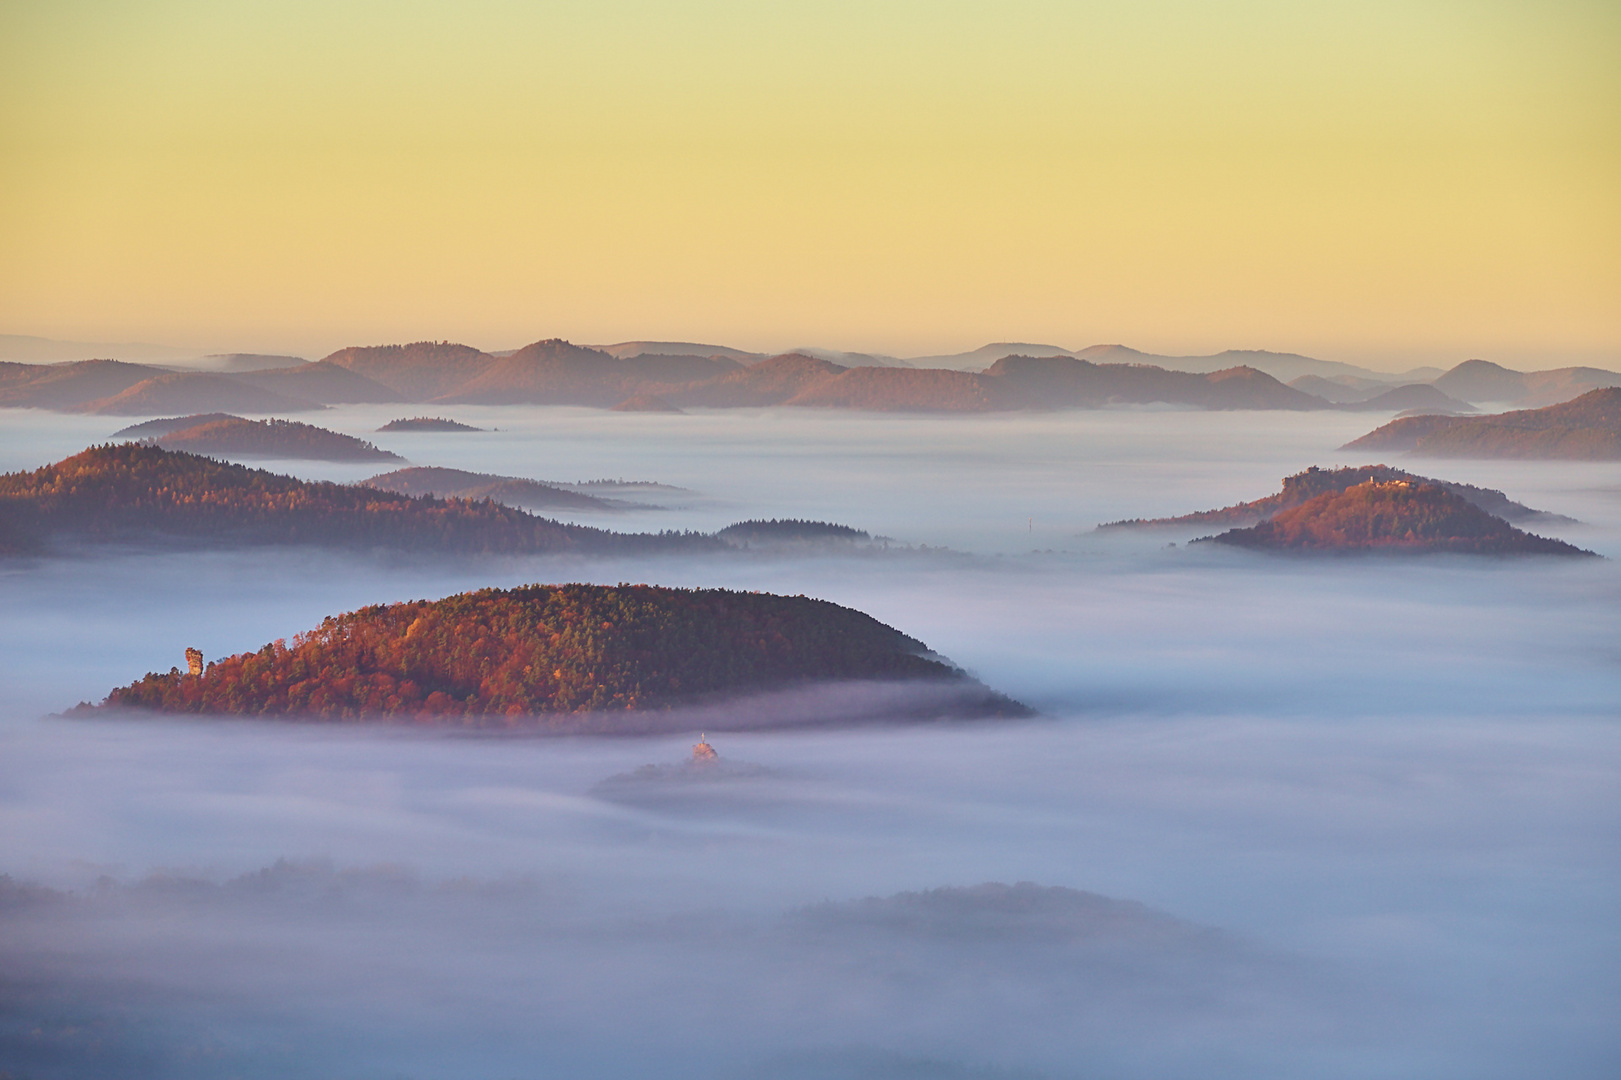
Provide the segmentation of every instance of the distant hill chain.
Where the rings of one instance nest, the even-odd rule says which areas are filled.
[[[1161,403],[1207,409],[1330,410],[1469,412],[1472,400],[1544,405],[1599,387],[1621,385],[1621,374],[1586,367],[1524,374],[1481,361],[1468,361],[1447,373],[1426,369],[1380,378],[1362,368],[1290,354],[1236,350],[1205,357],[1161,357],[1110,344],[1072,352],[1051,346],[995,345],[970,353],[908,361],[812,349],[768,357],[719,346],[642,342],[592,348],[550,338],[507,353],[488,353],[466,345],[438,342],[344,348],[315,363],[269,356],[260,370],[245,369],[255,358],[242,354],[218,357],[219,371],[175,370],[115,360],[88,360],[56,364],[0,363],[0,405],[123,415],[217,412],[275,414],[353,403],[515,404],[588,406],[630,412],[679,412],[687,408],[790,406],[896,411],[981,412]]]
[[[731,550],[721,539],[694,533],[624,534],[548,520],[496,502],[411,496],[371,487],[307,481],[157,446],[128,443],[96,447],[39,470],[0,475],[0,553],[47,553],[65,544],[121,543],[246,546],[302,544],[361,550],[388,549],[435,554],[472,554],[709,552]]]
[[[1591,390],[1575,399],[1547,407],[1475,417],[1419,416],[1397,419],[1346,445],[1345,449],[1401,451],[1427,457],[1583,460],[1621,460],[1621,388]]]
[[[1391,552],[1398,553],[1458,553],[1484,555],[1593,555],[1565,542],[1529,534],[1484,511],[1466,499],[1438,485],[1374,479],[1342,490],[1331,490],[1280,512],[1259,524],[1203,539],[1226,545],[1282,552],[1315,553]]]
[[[341,721],[389,720],[505,727],[544,726],[611,733],[623,726],[619,716],[733,695],[839,681],[953,683],[973,692],[964,698],[975,715],[1028,715],[1026,708],[989,690],[931,654],[923,644],[857,611],[807,597],[624,585],[613,587],[577,584],[484,590],[443,599],[375,606],[328,619],[307,634],[208,664],[201,674],[155,673],[108,695],[104,708]]]
[[[1382,464],[1326,470],[1314,466],[1284,479],[1279,494],[1218,509],[1159,519],[1132,519],[1099,525],[1099,530],[1204,527],[1216,526],[1243,527],[1254,525],[1326,493],[1339,492],[1370,481],[1383,483],[1398,482],[1439,486],[1491,515],[1513,522],[1570,523],[1570,518],[1533,509],[1510,499],[1501,491],[1420,476]]]

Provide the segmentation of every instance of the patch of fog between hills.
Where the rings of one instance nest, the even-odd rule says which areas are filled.
[[[0,665],[14,710],[42,715],[103,698],[111,688],[184,663],[183,649],[194,645],[212,660],[314,629],[325,617],[371,604],[440,597],[479,587],[574,581],[730,588],[812,596],[857,608],[919,640],[993,689],[1048,714],[1285,713],[1329,717],[1451,710],[1487,714],[1614,710],[1621,637],[1621,561],[1483,560],[1460,557],[1310,561],[1239,552],[1122,546],[1090,554],[1009,558],[899,554],[881,559],[687,558],[424,560],[387,561],[315,551],[127,555],[110,552],[93,559],[43,560],[4,569],[0,591]]]
[[[603,781],[688,758],[691,739],[477,740],[419,733],[244,723],[5,723],[0,814],[11,886],[0,909],[7,1054],[29,1053],[30,1075],[391,1075],[766,1076],[784,1063],[869,1076],[1375,1076],[1521,1076],[1532,1066],[1566,1076],[1607,1076],[1593,1064],[1616,1050],[1613,841],[1621,744],[1612,724],[1544,717],[1538,724],[1409,718],[1320,725],[1210,717],[1157,722],[1039,722],[711,736],[738,781],[619,798]],[[115,1068],[83,1068],[89,1039]]]
[[[39,1078],[112,1071],[124,1076],[271,1076],[295,1073],[437,1076],[499,1075],[501,1069],[567,1069],[574,1075],[757,1076],[796,1062],[841,1063],[861,1076],[1071,1075],[1268,1075],[1276,1057],[1298,1063],[1347,1034],[1347,1014],[1370,1007],[1346,976],[1136,904],[1067,888],[991,883],[812,905],[774,913],[716,908],[610,917],[566,890],[529,881],[427,880],[397,868],[339,869],[328,864],[279,862],[223,883],[168,873],[70,894],[9,881],[0,886],[4,971],[0,984],[0,1057]],[[1236,1041],[1273,1050],[1246,1053],[1243,1073],[1211,1067]]]

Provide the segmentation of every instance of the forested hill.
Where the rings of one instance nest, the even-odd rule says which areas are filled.
[[[211,419],[157,436],[154,441],[166,449],[226,457],[248,457],[343,461],[403,461],[399,455],[379,448],[368,441],[312,425],[284,419],[252,420],[231,416],[218,419]]]
[[[918,682],[961,686],[977,714],[1024,715],[1029,710],[979,685],[959,670],[928,655],[925,645],[858,611],[815,599],[727,591],[571,584],[473,592],[442,599],[370,607],[328,619],[309,633],[207,665],[201,674],[152,674],[107,696],[104,707],[172,712],[347,720],[390,719],[475,725],[524,726],[545,714],[636,712],[711,700],[719,695],[778,690],[831,681]],[[618,731],[611,715],[568,730]]]
[[[430,553],[513,554],[550,552],[705,551],[725,549],[723,541],[693,533],[623,534],[544,519],[498,503],[411,496],[368,487],[313,482],[145,444],[102,445],[36,471],[0,475],[0,552],[46,551],[54,542],[175,542],[216,545],[271,545],[304,544],[356,549],[383,548]]]
[[[1455,482],[1432,479],[1380,464],[1332,469],[1313,467],[1285,478],[1279,493],[1260,499],[1236,504],[1223,508],[1158,519],[1131,519],[1099,525],[1099,530],[1222,526],[1245,527],[1268,519],[1280,512],[1300,505],[1320,495],[1343,490],[1374,480],[1382,482],[1401,481],[1438,486],[1464,499],[1487,513],[1514,522],[1571,522],[1568,517],[1534,509],[1509,499],[1502,491]]]
[[[1435,484],[1372,480],[1344,490],[1326,492],[1250,528],[1232,530],[1210,539],[1218,543],[1265,550],[1322,553],[1363,551],[1436,552],[1494,555],[1548,554],[1559,555],[1593,555],[1565,542],[1524,532]]]

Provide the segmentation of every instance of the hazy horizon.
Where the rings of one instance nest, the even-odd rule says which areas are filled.
[[[1267,352],[1300,355],[1313,359],[1346,364],[1381,373],[1396,374],[1427,367],[1446,370],[1468,359],[1484,359],[1514,370],[1535,371],[1584,366],[1621,371],[1621,349],[1571,353],[1551,353],[1546,350],[1515,350],[1490,356],[1443,351],[1420,354],[1391,350],[1367,352],[1317,352],[1262,345],[1236,345],[1153,349],[1137,343],[1113,340],[1068,345],[1009,335],[992,340],[925,350],[921,345],[897,353],[856,346],[834,346],[815,341],[797,341],[789,345],[716,339],[697,341],[678,340],[668,336],[630,337],[596,340],[573,340],[574,344],[596,348],[643,341],[710,345],[766,355],[779,355],[801,349],[883,356],[909,361],[967,354],[990,346],[1013,343],[1054,347],[1072,352],[1103,345],[1120,345],[1151,356],[1198,358],[1229,352]],[[418,340],[452,340],[490,353],[509,352],[534,342],[564,335],[544,334],[515,343],[491,345],[474,340],[437,336],[360,341],[326,342],[311,348],[260,342],[255,347],[210,345],[190,348],[157,342],[82,342],[31,334],[0,334],[0,338],[29,339],[9,349],[0,342],[0,360],[43,363],[82,359],[119,359],[157,364],[189,364],[210,355],[245,354],[297,356],[313,362],[344,348],[411,343]]]
[[[905,3],[737,5],[730,0],[416,4],[246,2],[205,14],[177,0],[92,8],[72,1],[7,4],[0,20],[0,327],[70,340],[171,342],[189,348],[308,352],[354,344],[446,338],[505,349],[544,333],[583,342],[653,338],[727,343],[766,352],[806,344],[900,355],[945,353],[1011,337],[1068,345],[1113,342],[1179,355],[1254,346],[1395,369],[1477,356],[1510,364],[1621,356],[1621,154],[1616,9],[1579,0],[1485,6],[1449,0],[1278,5],[1271,0],[960,4],[940,12]]]

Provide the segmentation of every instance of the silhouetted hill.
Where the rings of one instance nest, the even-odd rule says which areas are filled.
[[[1314,466],[1284,479],[1280,493],[1265,498],[1218,509],[1159,519],[1136,519],[1103,524],[1098,529],[1221,526],[1248,526],[1268,519],[1282,511],[1296,507],[1325,493],[1338,492],[1371,481],[1386,483],[1400,481],[1414,484],[1439,486],[1490,514],[1512,521],[1570,522],[1568,517],[1536,510],[1508,499],[1502,491],[1422,477],[1383,464],[1326,470]]]
[[[750,364],[767,358],[768,354],[751,352],[725,346],[686,342],[648,341],[633,341],[592,347],[622,360],[647,354],[669,356],[725,357],[742,365]]]
[[[1621,387],[1592,390],[1574,400],[1543,408],[1476,417],[1417,416],[1397,419],[1347,444],[1345,448],[1409,452],[1419,456],[1580,460],[1621,460]]]
[[[1230,350],[1208,355],[1176,355],[1147,353],[1118,344],[1100,344],[1073,352],[1076,357],[1101,363],[1154,365],[1165,369],[1197,373],[1208,373],[1238,366],[1251,367],[1286,382],[1308,374],[1328,378],[1366,378],[1389,383],[1425,381],[1441,374],[1437,368],[1420,368],[1399,374],[1380,372],[1338,361],[1326,361],[1298,354],[1259,350]]]
[[[208,413],[169,418],[159,418],[130,425],[113,433],[112,438],[121,439],[155,440],[171,433],[219,421],[239,420],[244,418],[224,413]]]
[[[1531,408],[1563,403],[1595,389],[1621,386],[1621,373],[1588,367],[1572,367],[1542,371],[1520,372],[1485,360],[1471,359],[1461,363],[1435,380],[1435,386],[1452,397],[1473,402],[1500,402]]]
[[[107,696],[104,707],[171,712],[356,721],[382,719],[509,727],[541,725],[610,732],[621,729],[620,715],[742,694],[833,682],[867,681],[977,684],[959,670],[927,654],[926,646],[862,613],[808,597],[625,585],[612,587],[579,584],[482,590],[434,602],[418,601],[371,607],[326,620],[312,631],[207,665],[202,674],[152,674]],[[979,696],[978,714],[1025,715],[1029,710],[987,690]],[[564,721],[558,714],[598,714]]]
[[[1290,387],[1337,404],[1353,404],[1365,401],[1389,390],[1390,384],[1346,377],[1332,379],[1314,375],[1303,375],[1286,381]]]
[[[6,364],[0,387],[0,407],[28,407],[57,410],[70,410],[96,400],[109,398],[164,372],[156,367],[114,360],[95,359],[61,364]]]
[[[876,411],[947,412],[984,412],[998,408],[997,387],[982,376],[966,372],[935,369],[852,367],[810,384],[786,401],[787,405],[847,408]]]
[[[770,358],[664,396],[674,404],[715,408],[781,405],[813,385],[850,369],[834,363],[802,354],[790,353]]]
[[[396,419],[385,424],[378,429],[378,433],[391,432],[421,432],[438,433],[461,432],[481,432],[487,430],[444,418],[432,417],[418,417]]]
[[[1045,408],[1100,407],[1112,404],[1181,404],[1213,409],[1318,409],[1332,407],[1329,402],[1286,386],[1259,370],[1241,367],[1200,374],[1134,364],[1100,364],[1084,359],[1065,356],[1037,357],[1009,356],[997,361],[981,376],[1003,408]]]
[[[127,443],[97,447],[36,471],[0,475],[0,532],[12,550],[41,551],[57,543],[159,542],[226,546],[303,544],[363,550],[378,548],[459,555],[488,553],[726,551],[723,541],[695,534],[621,534],[539,518],[499,503],[412,497],[369,487],[312,482],[153,446]]]
[[[362,482],[368,486],[414,496],[429,495],[478,501],[486,499],[525,509],[564,508],[590,510],[616,510],[624,506],[590,495],[527,479],[492,475],[438,467],[412,467],[374,476]]]
[[[205,355],[201,359],[201,366],[208,370],[224,372],[255,372],[277,369],[300,367],[308,363],[305,359],[293,356],[274,354],[226,353]]]
[[[871,540],[870,533],[843,525],[814,521],[791,519],[783,519],[742,521],[720,530],[716,535],[721,539],[738,546],[774,546],[804,544],[850,543]]]
[[[723,357],[643,354],[621,358],[555,338],[526,346],[511,355],[494,359],[483,371],[453,391],[441,395],[438,400],[460,403],[506,404],[515,403],[588,405],[607,408],[651,387],[679,386],[704,380],[738,369],[737,362]]]
[[[406,401],[425,401],[454,392],[495,362],[496,358],[471,347],[447,342],[418,342],[411,344],[345,348],[330,355],[324,360],[366,377],[395,391]]]
[[[612,407],[613,411],[629,412],[668,413],[679,414],[684,411],[655,395],[643,393],[631,396]]]
[[[319,402],[246,383],[236,376],[196,372],[165,373],[142,381],[112,396],[89,401],[73,407],[73,411],[110,415],[132,416],[211,412],[232,412],[279,413],[318,410],[323,407]]]
[[[1435,552],[1500,555],[1523,554],[1593,555],[1564,542],[1528,534],[1437,485],[1372,480],[1343,490],[1327,492],[1249,528],[1235,529],[1207,539],[1222,544],[1264,550],[1315,553],[1382,551],[1418,553]]]
[[[279,419],[256,421],[230,417],[176,430],[156,438],[156,443],[165,449],[222,457],[254,457],[335,461],[400,461],[402,457],[355,437],[299,422]]]
[[[1342,409],[1349,411],[1400,411],[1421,409],[1431,413],[1470,413],[1478,411],[1467,402],[1455,399],[1430,384],[1409,384],[1374,394],[1359,401],[1340,405]]]
[[[397,391],[360,374],[328,361],[290,367],[237,373],[233,376],[236,380],[274,392],[327,405],[361,403],[387,403],[401,401],[401,395]]]

